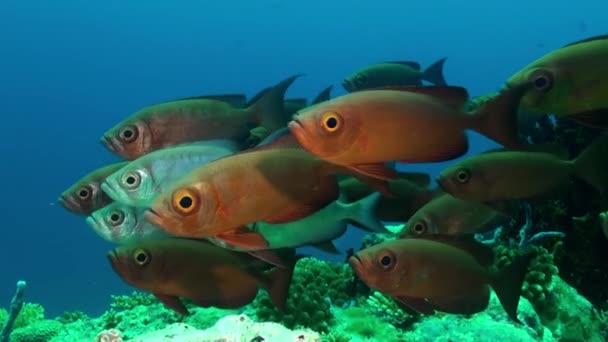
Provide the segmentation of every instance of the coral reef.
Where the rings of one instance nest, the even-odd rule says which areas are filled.
[[[305,258],[298,261],[294,273],[287,300],[285,314],[275,308],[267,294],[261,294],[254,303],[256,317],[261,320],[284,323],[287,328],[307,327],[319,332],[327,332],[334,319],[330,309],[332,304],[341,307],[347,305],[353,296],[352,285],[354,273],[348,265],[342,264],[332,264],[313,258]]]

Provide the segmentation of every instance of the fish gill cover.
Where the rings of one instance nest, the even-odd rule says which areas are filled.
[[[608,339],[608,257],[607,148],[608,28],[602,16],[608,5],[598,0],[575,5],[550,2],[464,3],[343,2],[231,1],[217,2],[51,2],[6,0],[0,7],[2,96],[4,117],[3,219],[1,295],[7,304],[0,312],[0,341],[433,341],[602,341]]]

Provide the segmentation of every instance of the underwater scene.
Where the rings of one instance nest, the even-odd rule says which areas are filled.
[[[150,1],[6,0],[0,3],[0,96],[3,106],[2,212],[4,229],[0,254],[0,342],[341,342],[608,341],[608,21],[606,0],[478,2],[346,1],[231,0],[215,1]]]

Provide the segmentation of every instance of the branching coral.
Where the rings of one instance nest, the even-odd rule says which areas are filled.
[[[258,320],[280,322],[290,329],[301,326],[310,328],[319,332],[327,332],[333,321],[333,316],[330,309],[332,303],[337,306],[346,306],[352,296],[351,281],[354,275],[351,269],[346,265],[328,263],[314,258],[305,258],[298,261],[289,291],[285,313],[282,313],[275,308],[267,294],[262,294],[254,301],[253,306],[256,310]]]

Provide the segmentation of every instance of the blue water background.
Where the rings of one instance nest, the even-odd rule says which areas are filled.
[[[332,96],[343,94],[340,84],[342,78],[365,64],[391,60],[417,60],[425,67],[446,55],[445,76],[449,83],[466,86],[473,96],[497,90],[508,76],[541,55],[572,41],[608,32],[606,1],[520,1],[431,1],[289,0],[155,1],[5,0],[0,3],[0,108],[2,123],[1,171],[0,305],[8,304],[18,278],[28,280],[27,300],[42,303],[51,317],[66,310],[80,310],[96,315],[107,309],[110,294],[131,291],[111,270],[104,255],[111,246],[96,236],[80,217],[72,216],[55,203],[57,196],[82,175],[116,159],[101,146],[98,139],[105,130],[143,106],[169,99],[203,94],[245,92],[248,96],[294,73],[307,73],[289,89],[289,97],[312,97],[329,84],[336,84]],[[496,146],[473,133],[470,154]],[[406,169],[436,173],[449,163],[414,165]],[[358,234],[350,235],[339,242],[340,248],[359,247]]]

